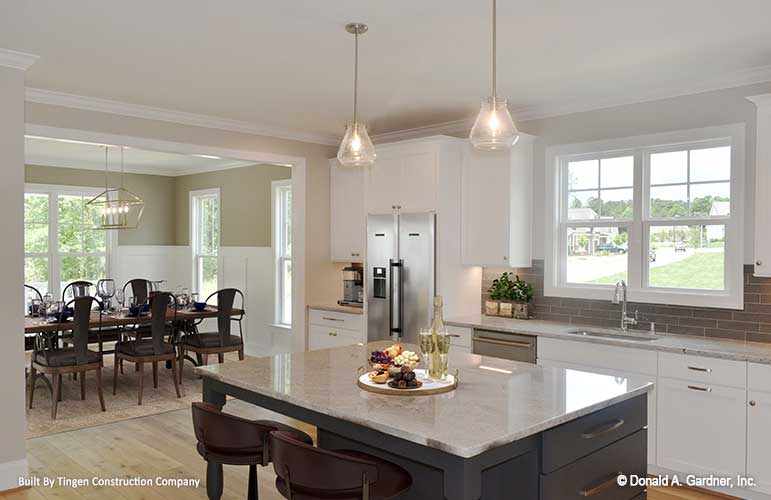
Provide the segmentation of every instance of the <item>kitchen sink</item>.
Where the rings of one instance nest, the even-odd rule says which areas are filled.
[[[647,334],[637,334],[626,332],[619,330],[617,332],[613,331],[602,331],[581,329],[567,331],[566,333],[572,335],[589,337],[612,338],[635,341],[639,341],[643,342],[656,340],[658,337]]]

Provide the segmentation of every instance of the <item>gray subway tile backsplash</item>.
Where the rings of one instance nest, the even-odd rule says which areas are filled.
[[[648,331],[653,321],[658,332],[763,342],[771,343],[771,279],[753,277],[751,266],[745,266],[745,305],[743,310],[732,310],[697,307],[672,306],[629,302],[629,312],[639,311],[639,324],[634,328]],[[487,292],[493,281],[504,271],[512,272],[534,286],[534,300],[532,309],[536,318],[585,326],[608,327],[618,327],[621,307],[610,303],[610,293],[607,301],[583,299],[550,297],[544,296],[544,264],[542,260],[534,260],[532,267],[511,269],[487,268],[483,269],[482,297],[483,301],[489,298]]]

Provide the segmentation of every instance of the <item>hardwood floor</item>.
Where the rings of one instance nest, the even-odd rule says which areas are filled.
[[[27,444],[31,476],[55,478],[119,478],[140,477],[153,479],[157,477],[201,479],[200,488],[184,487],[180,488],[156,486],[146,487],[37,487],[0,495],[0,500],[94,500],[99,499],[122,500],[172,500],[205,499],[205,464],[195,450],[190,410],[178,410],[161,414],[30,439]],[[246,497],[247,485],[246,467],[225,467],[224,499],[239,499]],[[296,425],[315,437],[315,428],[237,401],[227,403],[227,411],[249,418],[271,418]],[[648,500],[721,500],[725,497],[690,490],[666,488],[649,491]],[[275,491],[272,467],[258,468],[260,498],[264,500],[278,500],[283,498]]]

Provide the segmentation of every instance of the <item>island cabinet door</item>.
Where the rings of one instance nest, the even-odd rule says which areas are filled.
[[[657,436],[658,466],[680,472],[698,474],[736,475],[745,473],[747,416],[746,407],[746,390],[737,388],[707,384],[700,382],[660,377],[658,381],[658,401]]]

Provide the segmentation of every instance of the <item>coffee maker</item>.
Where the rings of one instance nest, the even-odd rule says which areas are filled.
[[[338,304],[341,305],[356,307],[363,307],[364,296],[363,285],[363,268],[352,264],[353,265],[343,268],[343,300],[338,300]]]

